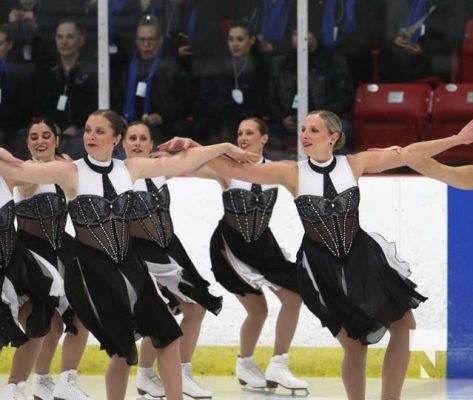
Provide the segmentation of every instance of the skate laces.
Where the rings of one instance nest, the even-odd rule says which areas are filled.
[[[14,400],[26,400],[25,390],[26,386],[26,382],[22,381],[16,384],[16,390],[14,394]]]
[[[287,378],[296,379],[298,380],[292,372],[287,365],[283,365],[283,368],[282,366],[281,371]]]
[[[161,386],[162,384],[160,379],[157,375],[153,373],[154,374],[146,375],[144,376],[151,381],[154,384],[158,386]]]
[[[264,379],[265,377],[264,373],[262,372],[253,360],[251,360],[251,361],[247,363],[247,370],[258,378],[260,378]]]
[[[67,384],[68,384],[70,390],[74,392],[74,394],[75,394],[79,395],[88,399],[90,399],[90,396],[83,391],[78,385],[76,380],[75,377],[71,376],[68,376],[67,380]]]
[[[191,373],[187,372],[186,372],[185,376],[185,380],[187,380],[187,382],[186,383],[191,385],[201,390],[206,390],[196,381],[195,380]]]
[[[38,383],[44,387],[49,391],[52,393],[54,390],[55,385],[51,375],[47,374],[49,375],[39,376],[39,381]]]

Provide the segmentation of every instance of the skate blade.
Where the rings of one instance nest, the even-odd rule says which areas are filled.
[[[263,396],[267,394],[267,387],[254,387],[250,386],[247,384],[243,385],[241,387],[242,392],[244,392],[250,394],[256,394],[261,395]]]
[[[148,394],[139,394],[136,400],[165,400],[165,396],[162,396],[154,397]]]
[[[184,392],[183,395],[188,397],[192,399],[199,400],[208,400],[212,399],[212,396],[193,396]]]
[[[308,397],[310,393],[308,389],[299,388],[293,389],[295,388],[287,388],[282,385],[278,384],[279,389],[276,387],[266,389],[267,398],[272,399],[270,398],[277,399],[286,399],[303,398]]]

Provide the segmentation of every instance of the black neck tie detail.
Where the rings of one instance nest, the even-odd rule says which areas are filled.
[[[250,191],[256,195],[260,195],[262,192],[262,186],[263,185],[259,184],[252,183]],[[263,158],[262,163],[265,163],[265,158]]]
[[[64,195],[64,193],[62,189],[59,185],[55,184],[56,193],[62,195]]]
[[[255,194],[256,195],[260,195],[262,192],[262,186],[259,184],[254,184],[254,182],[251,186],[251,192]]]
[[[110,165],[106,166],[100,166],[92,163],[87,155],[84,160],[89,167],[94,171],[98,173],[102,174],[102,180],[103,186],[104,198],[108,200],[113,200],[118,196],[108,176],[108,174],[112,171],[113,167],[113,161],[112,159]]]
[[[324,167],[316,165],[311,162],[310,158],[308,158],[308,162],[311,169],[318,173],[323,174],[324,180],[323,182],[324,186],[324,190],[323,197],[332,200],[337,196],[337,192],[330,177],[330,172],[332,172],[336,165],[336,159],[334,156],[332,162],[328,166]]]
[[[148,192],[157,192],[157,190],[158,190],[156,186],[152,180],[153,179],[147,178],[146,177],[145,181]]]

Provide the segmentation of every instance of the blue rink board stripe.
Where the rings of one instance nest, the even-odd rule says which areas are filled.
[[[473,191],[463,191],[448,187],[448,299],[448,340],[447,363],[447,378],[473,378]]]

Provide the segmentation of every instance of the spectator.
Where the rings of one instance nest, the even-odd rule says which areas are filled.
[[[237,129],[239,121],[250,115],[260,117],[267,115],[266,103],[267,97],[267,65],[260,50],[254,30],[248,21],[241,20],[233,23],[229,30],[227,38],[228,55],[222,59],[218,59],[208,65],[199,82],[199,86],[195,133],[199,141],[208,142],[217,142],[232,138]]]
[[[137,26],[144,15],[151,15],[155,16],[162,15],[165,9],[164,0],[150,0],[146,1],[126,0],[109,0],[109,15],[110,43],[116,46],[118,52],[123,51],[127,60],[132,56],[136,49],[134,37]]]
[[[357,84],[363,82],[371,82],[379,80],[378,71],[378,56],[382,38],[382,27],[383,3],[378,0],[366,0],[353,2],[350,0],[345,0],[345,5],[342,9],[341,15],[337,16],[337,31],[336,50],[338,54],[344,57],[350,67],[350,72],[354,82]],[[315,10],[311,10],[313,2],[309,2],[309,20],[318,17],[313,14]],[[315,33],[320,31],[312,31]]]
[[[148,125],[155,139],[162,141],[175,135],[188,135],[188,128],[185,119],[190,109],[191,94],[189,81],[187,75],[180,69],[175,57],[163,55],[162,47],[164,38],[157,18],[146,14],[139,23],[136,30],[136,50],[129,64],[129,68],[122,81],[122,90],[121,103],[117,109],[123,109],[123,114],[128,122],[133,122],[140,119]]]
[[[57,52],[59,57],[58,61],[55,65],[45,68],[39,66],[37,74],[36,97],[36,111],[38,115],[42,115],[55,121],[61,130],[60,153],[65,153],[74,159],[81,158],[84,154],[82,138],[83,130],[83,124],[89,114],[96,109],[98,100],[97,67],[95,60],[82,56],[82,49],[86,41],[84,29],[80,23],[71,19],[60,22],[57,27],[55,39]]]
[[[272,0],[239,0],[238,17],[249,19],[252,21],[255,30],[263,52],[266,56],[271,57],[287,53],[291,47],[291,34],[296,25],[297,9],[295,0],[280,0],[276,1]]]
[[[453,2],[442,0],[405,0],[397,2],[385,1],[385,39],[381,62],[381,79],[390,82],[405,82],[427,78],[444,81],[450,81],[452,76],[452,58],[453,52],[461,47],[464,34],[466,11],[466,6],[463,1]]]
[[[8,16],[9,28],[13,44],[10,54],[10,59],[20,62],[33,62],[46,63],[51,62],[53,55],[50,51],[42,35],[42,31],[46,22],[46,18],[41,4],[45,0],[18,0],[13,3]]]
[[[54,52],[55,30],[59,22],[64,19],[72,19],[84,26],[93,48],[88,49],[89,54],[96,54],[97,18],[95,0],[14,0],[10,2],[8,20],[10,25],[12,40],[14,44],[10,57],[17,61],[42,63],[53,63],[55,56]]]
[[[33,79],[32,71],[27,67],[8,60],[8,54],[13,45],[6,25],[0,25],[0,131],[0,146],[4,146],[16,153],[15,139],[20,128],[26,126],[32,115],[32,95],[31,90]]]
[[[170,39],[170,51],[175,52],[190,72],[198,72],[202,66],[201,62],[205,62],[209,58],[223,54],[224,50],[224,44],[223,40],[219,40],[219,9],[217,0],[165,0],[166,5],[165,12],[165,36]]]
[[[308,66],[309,70],[308,77],[308,109],[325,109],[346,117],[351,111],[354,104],[355,91],[350,76],[346,61],[340,56],[328,50],[318,41],[316,35],[312,32],[308,33]],[[271,67],[268,104],[273,122],[271,129],[271,147],[282,147],[295,146],[297,141],[297,109],[298,105],[297,90],[297,31],[293,31],[292,39],[293,48],[288,54],[275,58],[272,62]],[[348,118],[342,118],[343,130],[347,136],[347,146],[351,148],[350,125]]]

